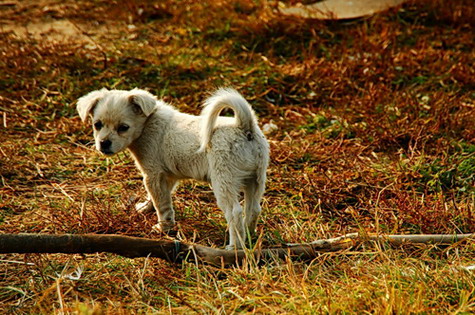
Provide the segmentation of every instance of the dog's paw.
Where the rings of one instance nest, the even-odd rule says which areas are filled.
[[[160,222],[156,224],[151,228],[154,230],[158,232],[167,233],[167,234],[170,233],[173,229],[175,225],[175,222],[173,221],[160,221]]]
[[[229,251],[240,250],[243,248],[238,247],[235,245],[226,245],[225,250]]]
[[[142,213],[146,213],[153,212],[154,209],[152,201],[148,200],[147,201],[136,204],[135,209],[136,207],[137,212]]]

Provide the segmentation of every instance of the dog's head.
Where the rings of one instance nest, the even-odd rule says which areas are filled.
[[[94,91],[80,98],[77,103],[77,110],[81,119],[84,123],[90,116],[91,118],[94,132],[95,144],[97,150],[107,155],[111,155],[119,152],[125,149],[135,140],[141,135],[143,128],[148,116],[152,114],[157,108],[157,101],[155,97],[147,91],[136,89],[130,91],[112,90],[104,89]]]

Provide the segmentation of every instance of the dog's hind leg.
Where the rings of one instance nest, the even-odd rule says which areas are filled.
[[[217,200],[218,207],[221,208],[224,213],[228,225],[229,237],[229,245],[225,246],[227,250],[238,249],[245,247],[246,233],[243,212],[243,210],[239,202],[239,195],[238,190],[233,187],[230,187],[229,183],[217,183],[212,183],[214,192]]]
[[[244,191],[244,197],[245,205],[244,203],[245,215],[245,223],[246,227],[251,235],[255,232],[258,217],[261,212],[261,207],[260,203],[265,189],[265,185],[264,181],[259,181],[255,178],[251,178],[245,182]]]
[[[244,226],[243,210],[238,200],[236,200],[233,205],[225,210],[225,216],[228,224],[229,236],[229,243],[226,247],[227,251],[228,250],[245,248],[246,235],[245,224]]]

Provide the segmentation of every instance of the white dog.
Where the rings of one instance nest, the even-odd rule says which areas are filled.
[[[171,194],[178,180],[192,178],[211,183],[218,205],[223,211],[228,224],[229,234],[229,244],[226,249],[240,248],[244,247],[247,232],[253,233],[261,209],[260,202],[265,189],[266,171],[269,159],[269,146],[257,123],[254,112],[246,100],[234,89],[220,89],[207,99],[200,117],[182,113],[171,106],[157,99],[147,91],[136,89],[128,91],[102,89],[85,95],[78,100],[77,109],[83,122],[91,115],[94,131],[96,149],[109,156],[128,148],[143,175],[145,187],[149,197],[148,201],[137,205],[142,210],[156,208],[159,222],[155,227],[165,232],[169,231],[175,225],[175,217],[172,205]],[[218,114],[225,108],[232,108],[236,117],[223,117]],[[240,204],[240,191],[244,192],[244,212]]]

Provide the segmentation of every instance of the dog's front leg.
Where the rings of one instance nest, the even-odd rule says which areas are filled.
[[[162,174],[153,176],[148,175],[144,176],[144,182],[146,189],[153,204],[153,206],[156,210],[158,218],[158,224],[153,227],[163,232],[167,232],[173,228],[175,224],[175,217],[172,203],[171,194],[176,182],[176,181]]]

